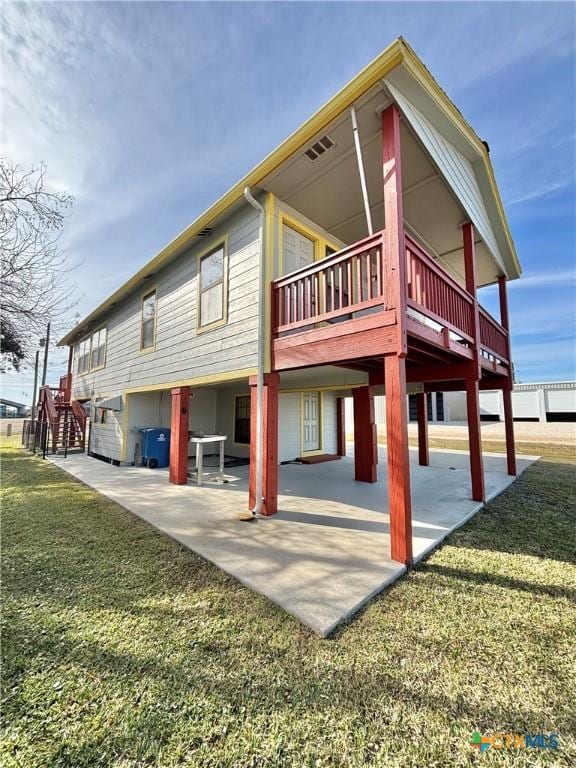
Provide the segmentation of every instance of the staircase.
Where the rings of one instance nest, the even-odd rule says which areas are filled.
[[[84,450],[86,429],[86,415],[81,405],[76,401],[71,401],[70,396],[71,384],[69,376],[63,376],[60,380],[60,387],[52,388],[46,385],[40,388],[40,395],[37,412],[38,421],[47,425],[46,448],[54,454],[60,451],[67,452],[73,450]]]

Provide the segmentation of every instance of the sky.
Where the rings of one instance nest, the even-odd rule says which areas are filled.
[[[417,3],[333,3],[3,2],[1,8],[1,84],[0,141],[2,152],[23,166],[46,162],[49,184],[74,196],[73,210],[65,223],[61,243],[74,267],[79,316],[85,316],[293,131],[397,36],[405,37],[480,136],[489,142],[494,168],[524,273],[509,286],[513,354],[518,379],[523,382],[575,379],[575,6],[570,3]],[[32,372],[27,370],[4,379],[5,396],[26,403],[32,396]],[[65,367],[66,352],[53,350],[49,376],[54,382]],[[482,289],[481,302],[497,317],[497,290]]]

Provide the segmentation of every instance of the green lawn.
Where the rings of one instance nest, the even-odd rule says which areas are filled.
[[[3,455],[3,706],[2,765],[27,768],[115,766],[125,768],[140,766],[413,766],[418,768],[481,765],[574,765],[576,757],[575,691],[576,585],[574,453],[553,448],[515,484],[429,558],[328,640],[319,639],[280,609],[53,466],[12,446]],[[468,744],[473,732],[558,733],[561,749],[475,752]]]

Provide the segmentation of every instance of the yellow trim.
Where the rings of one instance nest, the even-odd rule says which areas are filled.
[[[236,434],[235,430],[236,424],[236,402],[238,398],[243,397],[248,397],[250,401],[251,395],[249,391],[244,393],[234,394],[234,404],[232,418],[232,437],[231,444],[238,447],[243,447],[245,448],[250,446],[250,442],[246,443],[240,443],[236,441]]]
[[[385,77],[399,65],[403,64],[436,103],[460,129],[469,142],[481,152],[504,230],[518,271],[520,269],[502,204],[486,149],[479,138],[429,73],[406,41],[400,37],[395,40],[325,104],[243,178],[185,229],[132,277],[96,308],[59,341],[59,346],[71,343],[77,330],[107,311],[140,284],[146,275],[159,269],[174,256],[181,253],[192,244],[194,237],[241,199],[245,186],[258,186],[263,179],[304,146],[367,91]]]
[[[346,391],[346,390],[360,387],[367,386],[367,383],[357,382],[357,383],[337,385],[321,385],[323,386],[314,385],[302,391],[302,385],[295,387],[279,387],[279,392],[286,393],[290,393],[306,391],[316,391],[320,392],[339,391]]]
[[[225,234],[223,237],[218,239],[217,243],[201,252],[197,254],[197,272],[196,276],[197,286],[196,329],[196,335],[227,325],[228,319],[228,247],[229,235]],[[223,248],[223,267],[222,290],[222,318],[206,325],[200,325],[201,313],[201,296],[200,273],[201,260],[220,249]]]
[[[300,405],[300,424],[301,428],[300,455],[304,456],[321,455],[324,451],[324,430],[323,426],[324,408],[324,398],[323,391],[316,388],[309,388],[311,389],[301,390]],[[310,392],[316,392],[319,396],[318,400],[319,410],[319,416],[318,420],[319,430],[319,449],[315,449],[307,451],[304,450],[304,398],[305,394]]]
[[[177,380],[165,383],[128,388],[122,391],[124,395],[132,394],[159,391],[184,386],[189,386],[193,387],[202,385],[219,383],[241,379],[256,375],[257,367],[242,369],[188,379]]]
[[[325,235],[323,230],[312,226],[295,215],[286,211],[280,201],[278,215],[278,229],[277,236],[279,276],[285,275],[284,262],[284,245],[283,238],[284,234],[283,229],[285,224],[300,234],[313,242],[314,250],[314,262],[325,258],[325,250],[327,246],[335,251],[341,250],[342,245],[330,239]]]
[[[273,193],[267,193],[265,204],[265,229],[263,241],[264,245],[264,270],[266,291],[265,292],[265,302],[264,325],[263,333],[264,337],[264,371],[267,373],[271,371],[271,349],[272,327],[271,300],[271,283],[274,278],[274,241],[275,213],[276,199]]]
[[[139,353],[147,354],[156,350],[158,319],[158,288],[157,284],[152,286],[148,286],[146,291],[141,294],[141,315],[140,336]],[[154,337],[153,344],[147,347],[143,347],[143,331],[144,327],[143,310],[144,300],[153,294],[154,292],[155,298],[154,332]]]

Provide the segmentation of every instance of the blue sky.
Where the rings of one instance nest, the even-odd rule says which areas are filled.
[[[75,196],[74,212],[67,221],[62,243],[74,263],[81,316],[99,303],[300,124],[398,35],[404,35],[481,137],[486,138],[525,275],[510,287],[514,357],[520,381],[574,379],[575,233],[574,229],[575,105],[574,59],[575,11],[571,3],[4,3],[2,7],[2,146],[10,157],[22,164],[47,162],[50,182]],[[29,371],[7,379],[7,395],[19,400],[32,393]],[[480,299],[496,315],[497,292],[487,288]],[[55,351],[53,376],[66,355]]]

